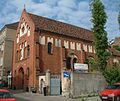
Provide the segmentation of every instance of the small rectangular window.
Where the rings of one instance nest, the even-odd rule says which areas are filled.
[[[48,45],[48,54],[53,54],[53,46],[51,42],[49,42]]]

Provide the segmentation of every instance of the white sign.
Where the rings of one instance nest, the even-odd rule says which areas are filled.
[[[75,63],[74,64],[74,69],[77,70],[88,70],[88,64]]]

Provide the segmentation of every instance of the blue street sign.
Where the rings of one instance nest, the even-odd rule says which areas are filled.
[[[70,78],[70,72],[63,72],[64,79],[65,78]]]

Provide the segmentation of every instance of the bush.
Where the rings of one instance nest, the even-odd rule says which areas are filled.
[[[113,67],[111,68],[107,68],[103,73],[104,76],[106,80],[109,85],[112,85],[113,83],[120,82],[120,69],[117,67]]]

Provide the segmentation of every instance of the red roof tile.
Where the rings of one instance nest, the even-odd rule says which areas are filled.
[[[120,56],[120,52],[117,50],[113,48],[109,48],[109,49],[112,54],[112,55],[116,56]]]
[[[44,30],[56,33],[62,35],[73,37],[78,38],[84,40],[93,41],[93,35],[91,31],[86,29],[75,26],[61,22],[50,19],[36,15],[29,13],[28,14],[35,24],[36,29],[38,28]]]

